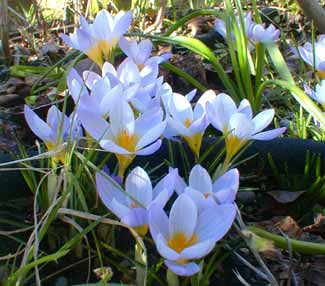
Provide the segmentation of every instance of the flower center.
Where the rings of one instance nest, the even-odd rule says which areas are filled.
[[[89,58],[100,66],[104,65],[103,64],[103,58],[108,61],[112,50],[116,45],[117,44],[117,40],[114,39],[110,42],[109,42],[105,40],[100,40],[85,53]]]
[[[168,246],[173,249],[177,252],[179,253],[184,249],[187,247],[191,246],[197,242],[198,240],[196,235],[194,233],[190,239],[187,239],[186,234],[183,232],[176,232],[178,233],[174,233],[172,237],[168,242]]]
[[[186,118],[184,121],[184,125],[188,128],[189,128],[192,122],[189,118]]]
[[[135,151],[135,147],[138,140],[137,136],[134,134],[129,134],[127,130],[124,128],[122,132],[117,136],[117,142],[116,142],[118,145],[131,152],[133,152]]]

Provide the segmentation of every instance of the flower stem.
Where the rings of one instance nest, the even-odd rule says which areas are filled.
[[[282,249],[288,249],[290,244],[292,249],[292,250],[303,254],[310,255],[320,255],[325,254],[325,244],[321,243],[307,242],[289,238],[285,238],[279,235],[274,234],[260,228],[254,226],[250,226],[246,228],[250,231],[251,231],[257,235],[266,239],[272,240],[276,246]]]
[[[142,265],[146,265],[147,261],[147,257],[145,255],[141,246],[138,242],[136,242],[135,247],[135,261],[140,263]],[[136,267],[136,285],[145,285],[146,277],[145,269],[142,266],[138,265]]]
[[[167,280],[168,286],[179,286],[179,279],[177,275],[170,270],[168,268],[167,272],[166,277],[167,275]]]

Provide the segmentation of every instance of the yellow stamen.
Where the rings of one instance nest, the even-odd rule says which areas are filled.
[[[177,232],[179,233],[174,233],[174,234],[170,240],[168,240],[168,246],[174,250],[179,253],[184,249],[187,247],[191,246],[197,242],[198,240],[197,236],[194,233],[190,239],[187,239],[186,234],[182,232]]]
[[[131,152],[134,152],[138,139],[134,134],[130,135],[125,128],[123,131],[117,136],[116,140],[116,144]],[[119,170],[118,175],[121,177],[123,177],[126,170],[131,163],[135,157],[136,156],[132,154],[130,155],[126,155],[116,154],[119,166]]]
[[[188,129],[192,123],[192,121],[188,118],[187,117],[184,121],[184,124]]]
[[[148,230],[148,224],[144,224],[136,227],[133,227],[134,230],[142,237],[143,237],[147,234]]]
[[[204,193],[204,197],[207,199],[211,194],[207,192],[208,193]]]
[[[101,67],[102,67],[104,60],[109,60],[109,58],[113,49],[116,45],[118,40],[114,39],[110,42],[104,40],[102,40],[98,42],[86,52],[86,54],[90,59],[96,63]]]

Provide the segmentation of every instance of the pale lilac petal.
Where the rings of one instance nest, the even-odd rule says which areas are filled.
[[[245,114],[246,115],[248,119],[252,119],[253,117],[253,113],[250,103],[247,99],[243,99],[240,103],[238,108],[238,112],[241,113]]]
[[[109,205],[106,205],[110,211],[116,215],[121,221],[123,218],[128,216],[131,210],[125,205],[121,203],[114,198],[113,199]]]
[[[236,206],[233,204],[225,204],[221,205],[217,205],[213,207],[208,208],[199,215],[196,228],[195,233],[198,237],[198,241],[212,240],[217,241],[221,239],[229,230],[232,225],[235,218],[236,212]]]
[[[181,258],[190,259],[199,259],[209,254],[213,249],[216,243],[216,241],[212,239],[208,240],[206,240],[202,242],[197,243],[192,246],[185,248],[180,254]]]
[[[148,217],[149,227],[151,235],[155,242],[156,244],[157,242],[157,237],[160,232],[162,234],[161,235],[167,239],[169,236],[168,222],[168,218],[161,205],[156,204],[152,204],[149,209],[148,212]]]
[[[194,135],[190,132],[189,128],[185,127],[185,125],[181,122],[177,120],[179,119],[175,119],[172,117],[167,117],[167,126],[166,128],[168,132],[169,136],[189,136]]]
[[[171,237],[176,233],[184,233],[189,240],[192,236],[197,223],[198,215],[197,207],[191,198],[185,194],[181,194],[175,201],[171,209],[169,217],[169,233]]]
[[[135,154],[138,155],[149,155],[154,153],[155,152],[161,147],[162,142],[160,139],[158,140],[152,144],[142,149],[136,151]]]
[[[251,138],[255,140],[260,140],[265,141],[274,139],[278,137],[283,134],[286,130],[286,127],[281,127],[283,128],[278,128],[267,131],[266,131],[253,135]]]
[[[261,112],[254,117],[252,121],[254,125],[254,133],[257,133],[261,131],[267,127],[272,121],[274,116],[274,111],[273,109],[269,109]]]
[[[146,209],[139,207],[135,208],[131,208],[127,215],[122,217],[121,220],[121,222],[126,224],[132,227],[137,227],[145,225],[149,224],[148,223],[148,213]]]
[[[231,169],[224,174],[216,180],[213,184],[213,188],[214,196],[220,204],[228,203],[232,203],[235,201],[236,195],[238,191],[239,185],[239,174],[238,169]]]
[[[254,127],[252,121],[247,118],[245,114],[239,113],[233,114],[229,121],[229,125],[228,129],[232,134],[238,138],[247,140],[248,139],[249,139],[254,130]]]
[[[208,172],[203,167],[198,164],[192,168],[192,169],[189,176],[189,187],[190,187],[199,191],[204,194],[207,193],[212,193],[212,183],[211,178]]]
[[[167,245],[167,242],[162,233],[158,233],[156,237],[156,246],[158,251],[160,255],[166,259],[171,260],[176,260],[179,258],[179,254],[174,250]]]
[[[110,138],[110,126],[107,121],[97,114],[84,110],[86,109],[80,108],[77,113],[81,123],[85,129],[90,135],[92,137],[96,140],[98,141],[102,139],[106,139]]]
[[[166,260],[164,261],[169,270],[170,269],[173,273],[174,273],[180,276],[192,276],[200,271],[200,268],[196,263],[192,262],[183,264],[179,264],[175,262],[168,260]]]
[[[146,146],[150,144],[156,140],[161,136],[164,131],[166,127],[167,122],[166,120],[162,122],[156,125],[156,126],[149,130],[140,138],[136,146],[136,150],[141,149]]]
[[[140,167],[136,167],[136,168],[132,170],[129,174],[126,179],[125,186],[126,191],[130,196],[131,198],[129,198],[128,199],[130,205],[135,204],[138,202],[142,204],[142,206],[146,208],[151,202],[152,200],[152,186],[151,181],[148,175],[144,169]],[[132,197],[133,199],[134,197],[135,201],[131,199]]]
[[[41,119],[39,117],[35,112],[26,105],[24,105],[24,113],[26,121],[30,128],[37,137],[46,142],[51,140],[51,128]]]
[[[122,36],[129,28],[131,24],[132,20],[132,13],[133,12],[129,11],[125,13],[123,15],[121,10],[119,19],[117,16],[115,18],[119,20],[116,23],[115,21],[114,33],[118,38]]]
[[[169,106],[169,110],[171,114],[175,119],[184,124],[185,120],[190,120],[191,123],[193,119],[193,113],[192,108],[190,103],[183,95],[176,93],[174,93],[170,101]]]
[[[199,213],[207,207],[208,207],[208,202],[204,195],[204,194],[197,190],[190,187],[186,187],[184,191],[184,195],[185,194],[191,198],[196,205],[197,209]]]
[[[197,89],[194,89],[185,95],[183,96],[188,100],[186,101],[191,102],[195,96],[197,92]]]
[[[119,189],[117,182],[112,178],[107,175],[108,178],[104,177],[103,175],[98,172],[96,174],[96,187],[100,198],[107,208],[110,208],[111,206],[112,201],[114,198],[121,203],[121,204],[126,205],[126,196],[124,192],[120,187]]]
[[[122,147],[121,147],[111,140],[106,140],[106,139],[104,140],[100,140],[99,144],[100,144],[101,147],[107,151],[114,153],[124,155],[128,155],[132,153],[129,151]]]
[[[83,74],[83,78],[87,87],[90,89],[92,89],[95,83],[102,78],[101,76],[94,72],[90,71],[84,71]]]

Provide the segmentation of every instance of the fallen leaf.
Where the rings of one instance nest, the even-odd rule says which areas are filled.
[[[303,231],[306,232],[313,233],[317,235],[319,235],[323,237],[325,236],[325,216],[321,215],[323,214],[318,214],[315,219],[315,220],[314,224],[312,224],[303,228]]]

